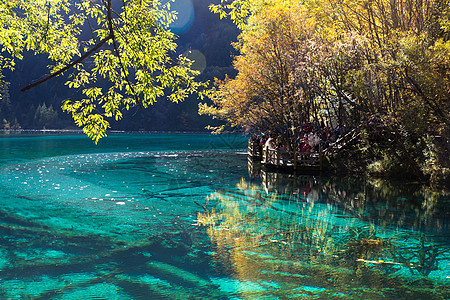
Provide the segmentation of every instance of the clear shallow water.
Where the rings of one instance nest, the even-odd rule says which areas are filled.
[[[449,197],[417,186],[392,184],[347,178],[333,179],[317,176],[293,176],[262,172],[254,165],[249,165],[245,154],[246,138],[238,135],[216,136],[197,134],[118,134],[107,137],[96,147],[87,137],[74,135],[44,136],[0,136],[0,299],[319,299],[449,299],[450,268]]]

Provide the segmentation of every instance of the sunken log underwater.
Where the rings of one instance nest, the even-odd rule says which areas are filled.
[[[116,216],[101,213],[79,215],[85,224],[109,224],[88,230],[74,222],[62,223],[61,219],[71,221],[72,210],[57,208],[58,218],[48,214],[25,216],[19,211],[8,211],[7,207],[0,208],[0,235],[2,242],[0,253],[0,299],[199,299],[450,299],[448,280],[449,253],[445,219],[435,217],[442,210],[434,196],[427,194],[425,201],[405,201],[400,189],[391,189],[378,197],[379,187],[375,183],[359,188],[349,189],[346,183],[325,180],[313,175],[305,176],[264,171],[252,182],[242,179],[225,187],[203,193],[192,206],[199,206],[186,217],[169,212],[153,217],[157,210],[146,209],[144,197],[125,216],[138,221],[116,225]],[[31,203],[39,202],[39,197],[22,195],[19,199]],[[168,202],[157,198],[149,200],[167,206]],[[417,213],[421,207],[428,207],[424,212]],[[419,231],[424,225],[429,230]]]

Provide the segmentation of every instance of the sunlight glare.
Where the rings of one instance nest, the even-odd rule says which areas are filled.
[[[171,6],[171,10],[177,12],[177,17],[175,21],[170,25],[170,28],[174,33],[179,34],[186,32],[191,26],[193,22],[194,18],[194,8],[193,4],[191,0],[175,0]]]
[[[206,58],[204,54],[200,51],[195,49],[193,50],[186,51],[186,52],[182,54],[194,62],[193,63],[191,68],[194,70],[200,71],[201,74],[205,69],[207,65]]]

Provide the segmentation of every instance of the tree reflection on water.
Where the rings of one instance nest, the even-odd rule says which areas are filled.
[[[256,281],[267,289],[263,291],[242,293],[249,298],[267,295],[280,297],[289,296],[349,297],[371,299],[386,297],[414,297],[432,299],[444,299],[449,297],[448,278],[449,273],[448,214],[448,195],[431,191],[415,186],[387,184],[377,181],[362,181],[352,178],[329,179],[314,175],[292,175],[255,170],[252,164],[249,169],[252,180],[242,179],[234,189],[216,191],[206,198],[203,212],[198,213],[198,223],[207,227],[207,232],[215,247],[212,259],[222,270],[241,281]]]

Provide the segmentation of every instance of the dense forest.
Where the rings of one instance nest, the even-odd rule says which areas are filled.
[[[304,125],[341,134],[352,133],[352,137],[339,154],[339,159],[334,159],[335,170],[362,171],[375,175],[433,179],[432,181],[449,180],[450,86],[450,8],[448,0],[376,0],[372,1],[330,0],[281,1],[277,0],[227,0],[211,9],[222,17],[229,16],[242,31],[235,46],[240,52],[233,63],[238,73],[236,77],[216,81],[216,88],[209,93],[214,104],[200,104],[200,112],[226,121],[229,127],[241,128],[250,133],[276,135],[291,152],[304,133]],[[221,124],[213,129],[220,131],[228,127]]]
[[[49,73],[47,66],[52,63],[45,54],[36,55],[31,50],[23,54],[23,59],[17,61],[14,71],[4,70],[4,82],[0,91],[2,98],[0,106],[0,128],[9,129],[77,129],[70,115],[61,110],[62,101],[66,99],[76,99],[80,95],[66,86],[67,76],[57,77],[22,93],[20,89],[33,82],[44,77]],[[238,52],[232,47],[231,42],[235,41],[239,31],[229,20],[220,20],[218,16],[211,13],[208,7],[212,1],[205,0],[177,1],[189,5],[188,9],[180,5],[179,19],[189,18],[188,25],[178,29],[176,23],[171,29],[177,35],[175,41],[178,45],[175,53],[201,53],[205,65],[201,67],[201,73],[195,78],[199,81],[207,81],[216,78],[225,78],[225,73],[232,77],[236,73],[232,67],[232,57]],[[127,111],[123,109],[124,121],[111,121],[111,129],[115,130],[138,131],[204,131],[206,125],[210,123],[210,118],[198,115],[198,97],[192,96],[183,102],[174,103],[160,99],[146,109],[135,107]],[[87,22],[83,27],[83,32],[90,32]]]

